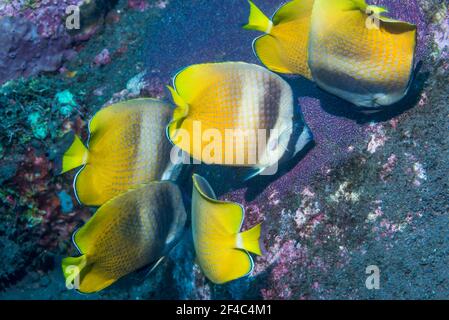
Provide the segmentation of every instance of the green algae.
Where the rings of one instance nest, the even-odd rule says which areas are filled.
[[[63,90],[65,91],[58,92],[55,97],[56,103],[56,108],[61,115],[65,117],[69,117],[73,113],[75,108],[79,105],[75,102],[74,95],[68,90]]]
[[[0,110],[1,123],[0,142],[6,152],[9,146],[17,146],[24,145],[35,139],[43,141],[49,138],[54,139],[61,137],[63,135],[62,128],[63,121],[72,116],[77,115],[75,111],[79,104],[75,100],[82,101],[83,99],[82,95],[76,95],[66,88],[70,85],[66,79],[62,77],[39,76],[27,79],[20,79],[9,81],[0,87],[0,104],[2,107]]]
[[[35,138],[40,139],[42,140],[46,138],[48,134],[48,128],[47,124],[42,118],[41,114],[38,112],[34,112],[29,115],[27,119],[32,129],[32,132]]]

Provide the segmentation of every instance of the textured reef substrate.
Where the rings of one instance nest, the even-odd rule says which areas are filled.
[[[0,27],[15,22],[24,36],[34,39],[33,56],[29,57],[28,43],[9,42],[16,53],[11,55],[1,53],[0,87],[0,203],[0,299],[162,299],[214,299],[221,298],[244,299],[412,299],[448,298],[449,282],[448,155],[449,50],[448,46],[449,18],[447,2],[418,0],[409,1],[381,0],[372,2],[387,6],[393,16],[414,22],[419,26],[418,59],[423,63],[407,100],[395,110],[372,116],[361,116],[352,112],[349,104],[319,90],[312,84],[296,78],[287,79],[297,91],[298,105],[315,135],[316,145],[277,176],[270,179],[256,179],[246,185],[229,184],[226,174],[206,168],[195,168],[210,179],[223,198],[244,203],[248,226],[265,220],[264,241],[267,253],[255,259],[256,267],[252,276],[219,287],[206,280],[195,264],[191,240],[188,234],[158,269],[148,277],[131,275],[105,291],[91,296],[82,296],[66,289],[59,266],[61,257],[74,253],[70,240],[71,233],[95,211],[77,205],[71,186],[73,175],[57,176],[56,160],[64,143],[64,134],[72,130],[86,136],[86,124],[90,117],[105,104],[140,96],[167,98],[164,86],[179,69],[189,64],[207,61],[240,60],[257,63],[251,51],[251,41],[258,34],[240,30],[249,12],[243,1],[196,0],[120,1],[113,7],[95,0],[85,15],[84,29],[75,35],[61,29],[65,6],[81,1],[34,1],[24,6],[21,1],[9,1],[0,5],[0,15],[15,17],[1,20]],[[381,272],[381,290],[367,290],[365,268],[376,264]],[[281,1],[258,0],[258,4],[266,12],[273,12]]]

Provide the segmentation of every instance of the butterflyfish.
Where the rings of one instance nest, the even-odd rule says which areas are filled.
[[[385,16],[387,9],[367,4],[364,0],[295,0],[283,5],[270,20],[251,1],[249,23],[243,28],[261,31],[266,34],[253,41],[254,52],[265,66],[274,72],[300,75],[313,81],[324,90],[350,102],[359,107],[359,111],[374,112],[400,101],[407,93],[412,79],[416,44],[416,25],[392,19]]]
[[[192,207],[192,230],[197,262],[204,273],[209,280],[216,284],[222,284],[248,275],[252,272],[254,265],[254,261],[249,252],[259,255],[262,255],[260,244],[261,225],[260,224],[244,232],[240,232],[244,218],[244,210],[242,206],[236,203],[220,201],[216,199],[215,193],[207,181],[199,175],[193,175],[193,182]]]
[[[379,7],[366,5],[365,0],[315,0],[311,22],[309,49],[309,65],[314,81],[322,88],[331,93],[351,102],[359,107],[375,109],[390,105],[399,101],[407,94],[413,73],[417,29],[415,25],[385,17],[386,9]]]
[[[62,260],[62,267],[67,286],[76,289],[82,293],[92,293],[97,292],[111,285],[119,279],[128,274],[152,264],[156,265],[176,244],[182,234],[186,220],[186,214],[179,188],[171,182],[166,181],[162,182],[152,182],[148,184],[124,193],[107,202],[99,208],[92,218],[73,235],[73,241],[81,255],[77,257],[69,257]]]
[[[312,139],[312,133],[295,111],[296,106],[291,88],[287,82],[274,73],[260,66],[239,62],[225,62],[191,65],[174,76],[173,87],[169,87],[174,101],[177,106],[167,130],[167,134],[172,143],[198,161],[209,164],[243,167],[250,167],[255,170],[248,178],[258,174],[272,174],[272,169],[277,167],[278,162],[290,159],[303,149]]]
[[[174,166],[170,160],[170,153],[172,146],[166,138],[165,129],[171,118],[172,108],[168,103],[153,99],[135,99],[111,105],[102,109],[94,115],[89,124],[89,140],[86,147],[78,136],[74,137],[73,143],[65,153],[62,159],[62,173],[81,166],[75,178],[73,185],[76,196],[80,203],[93,206],[99,206],[116,196],[136,186],[153,181],[173,179]]]

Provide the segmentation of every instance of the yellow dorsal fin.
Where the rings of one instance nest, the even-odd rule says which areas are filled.
[[[84,145],[79,137],[75,134],[73,143],[65,153],[63,157],[62,164],[62,169],[61,173],[64,173],[81,166],[86,164],[88,156],[88,149]]]
[[[269,34],[271,31],[273,26],[273,22],[251,1],[249,0],[250,8],[250,14],[248,22],[243,28],[249,30],[255,30],[263,32]]]
[[[259,224],[254,227],[244,232],[237,234],[237,248],[246,250],[247,251],[251,252],[258,255],[262,255],[260,244],[261,228],[261,224]]]
[[[244,209],[237,203],[221,201],[217,200],[212,188],[206,180],[200,176],[195,174],[193,177],[194,187],[201,197],[201,201],[213,210],[209,210],[210,219],[223,229],[224,232],[231,236],[238,233],[240,230],[244,216]]]
[[[273,24],[276,25],[290,22],[291,21],[299,19],[310,20],[311,13],[313,6],[314,0],[293,0],[295,1],[288,2],[281,6],[275,13],[272,18]]]

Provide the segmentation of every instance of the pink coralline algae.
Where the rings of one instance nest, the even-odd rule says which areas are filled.
[[[60,36],[62,23],[63,19],[66,15],[66,8],[71,5],[79,5],[83,3],[83,0],[49,0],[35,1],[30,6],[29,1],[12,0],[10,1],[1,1],[0,6],[0,16],[21,17],[33,23],[37,28],[39,35],[47,38],[55,36]]]
[[[0,83],[19,77],[27,77],[36,75],[42,72],[52,72],[57,71],[65,60],[74,56],[73,42],[88,40],[103,24],[107,13],[115,4],[117,0],[99,0],[87,2],[80,0],[52,0],[30,1],[11,0],[9,1],[0,1],[0,43],[4,44],[0,52]],[[80,30],[66,30],[65,17],[75,11],[66,10],[71,6],[79,6],[84,9],[80,14]]]
[[[264,299],[291,299],[292,291],[289,285],[288,279],[286,276],[291,272],[295,265],[298,265],[304,259],[307,254],[306,248],[302,247],[293,240],[289,240],[282,244],[280,237],[276,237],[275,243],[266,255],[256,260],[258,261],[254,273],[256,274],[261,271],[261,265],[266,267],[272,265],[274,266],[271,272],[270,282],[274,285],[268,289],[262,289],[261,293]]]
[[[111,61],[111,56],[109,50],[106,48],[105,47],[94,59],[94,64],[98,66],[103,66],[109,64]]]
[[[393,222],[388,219],[382,209],[382,203],[383,202],[379,201],[374,211],[367,216],[366,223],[370,223],[373,225],[372,230],[377,235],[375,239],[388,238],[394,237],[397,232],[403,232],[415,219],[423,217],[421,212],[411,212],[407,213],[403,219],[398,222]]]
[[[29,148],[26,155],[20,165],[20,170],[13,179],[14,185],[16,186],[19,197],[11,202],[13,210],[17,206],[30,208],[25,213],[30,225],[32,225],[39,221],[38,230],[40,235],[39,244],[50,249],[55,248],[62,245],[61,240],[68,242],[71,236],[70,230],[78,225],[83,220],[87,218],[89,214],[87,210],[82,211],[78,210],[63,214],[60,200],[57,195],[65,188],[70,188],[59,183],[50,183],[54,170],[52,162],[45,156],[36,154],[36,150]],[[72,198],[72,202],[77,201]]]
[[[384,213],[381,206],[378,206],[372,213],[368,214],[366,221],[367,222],[373,222],[377,220],[384,215]],[[381,204],[381,203],[382,202],[378,203]]]
[[[211,294],[211,288],[204,275],[198,266],[199,265],[194,265],[193,268],[193,274],[195,286],[197,289],[196,295],[196,299],[205,300],[210,300],[212,295]]]
[[[144,11],[149,8],[149,4],[147,0],[128,0],[128,7],[132,9],[138,10],[143,12]]]
[[[127,83],[126,88],[118,92],[114,93],[112,97],[104,105],[104,106],[117,103],[125,100],[137,98],[142,97],[161,98],[165,98],[165,87],[161,80],[156,77],[154,78],[146,76],[146,72],[142,72],[131,78]],[[94,91],[96,95],[102,95],[102,88],[98,88]]]
[[[164,9],[168,6],[169,2],[169,0],[156,0],[158,1],[154,1],[154,3],[150,6],[152,7],[160,9]]]
[[[427,180],[427,177],[426,172],[422,164],[418,162],[417,162],[413,164],[413,173],[415,174],[414,185],[418,187],[421,186],[422,182]]]
[[[394,154],[392,154],[388,159],[386,163],[382,166],[382,170],[380,174],[380,178],[384,181],[386,181],[387,177],[390,175],[394,168],[397,162],[397,156]]]
[[[421,107],[423,107],[427,105],[428,101],[427,93],[425,92],[423,92],[419,101],[418,105]]]
[[[412,182],[414,186],[419,187],[427,180],[427,176],[426,171],[424,168],[423,164],[418,161],[414,155],[406,153],[405,155],[408,161],[412,162],[412,166],[406,169],[406,173],[412,177],[413,181]]]
[[[311,229],[306,226],[313,227],[317,223],[319,223],[320,210],[318,201],[314,201],[315,194],[306,187],[302,193],[302,199],[300,207],[296,210],[294,219],[298,228],[303,232],[306,229]]]
[[[440,12],[435,15],[435,19],[439,22],[436,27],[434,33],[434,41],[438,48],[438,53],[441,59],[449,59],[449,14],[446,7],[446,12]]]
[[[281,237],[276,237],[274,244],[266,255],[257,259],[256,264],[255,274],[259,273],[271,266],[271,272],[268,281],[268,286],[260,291],[263,298],[267,300],[274,299],[295,299],[299,297],[301,299],[308,298],[302,292],[298,292],[297,288],[292,285],[302,283],[305,279],[306,275],[299,270],[306,268],[312,268],[324,272],[328,272],[328,267],[321,257],[312,257],[307,247],[294,240],[288,240],[282,243]],[[320,284],[314,281],[309,289],[316,290],[320,290]]]
[[[388,139],[385,134],[385,132],[383,126],[384,125],[378,124],[377,125],[373,125],[367,128],[367,131],[370,135],[370,139],[367,146],[367,150],[369,153],[373,154],[381,147],[385,145],[385,143]]]

